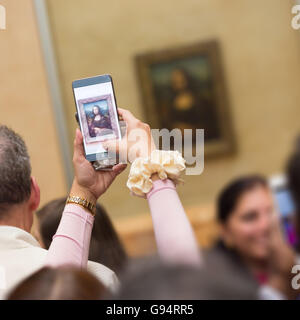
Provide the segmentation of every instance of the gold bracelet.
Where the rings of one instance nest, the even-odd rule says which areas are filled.
[[[78,196],[69,196],[67,199],[66,204],[76,204],[81,206],[89,211],[94,217],[96,214],[96,206],[95,204],[90,202],[86,199],[84,199]]]

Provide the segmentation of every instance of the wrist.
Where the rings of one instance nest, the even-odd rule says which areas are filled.
[[[160,180],[159,176],[156,172],[155,174],[152,174],[151,179],[153,181],[155,181]]]
[[[132,164],[129,175],[127,183],[127,187],[131,190],[132,194],[143,197],[145,198],[147,193],[151,190],[153,186],[153,182],[157,180],[161,180],[170,179],[176,185],[184,181],[180,177],[185,169],[185,161],[180,153],[176,151],[153,150],[150,157],[144,158],[137,158]]]
[[[97,199],[95,196],[89,189],[82,186],[78,183],[76,179],[74,179],[70,192],[70,196],[76,196],[85,199],[90,202],[96,205]]]

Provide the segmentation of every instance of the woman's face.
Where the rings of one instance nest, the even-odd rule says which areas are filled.
[[[178,90],[182,90],[186,88],[187,86],[187,80],[184,73],[180,70],[177,70],[177,69],[173,71],[171,75],[171,82],[173,89]]]
[[[271,193],[268,188],[262,186],[258,186],[244,193],[239,200],[234,210],[222,227],[222,232],[223,238],[226,244],[236,250],[244,258],[253,260],[264,260],[268,258],[270,250],[270,239],[273,223],[273,202]]]
[[[93,109],[93,113],[96,115],[100,114],[99,113],[99,111],[97,107],[94,107]]]

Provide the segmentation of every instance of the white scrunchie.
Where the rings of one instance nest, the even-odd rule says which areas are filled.
[[[127,187],[130,189],[133,194],[145,198],[147,193],[152,189],[153,181],[152,183],[151,177],[153,174],[157,174],[161,180],[170,179],[176,184],[184,181],[180,179],[180,176],[185,169],[185,161],[182,156],[178,151],[166,151],[154,150],[151,154],[149,158],[138,158],[132,163],[127,183]]]

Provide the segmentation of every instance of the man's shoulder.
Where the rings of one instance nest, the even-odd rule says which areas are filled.
[[[104,285],[113,292],[116,292],[119,286],[119,281],[114,271],[103,265],[99,263],[91,261],[88,261],[87,268],[88,271],[90,272],[100,280],[103,285]]]
[[[5,288],[2,290],[0,290],[0,300],[4,298],[7,293],[8,292],[19,283],[36,272],[44,266],[45,259],[48,251],[39,247],[25,247],[17,250],[8,250],[5,252],[0,252],[0,259],[2,268],[4,268],[5,272]],[[1,261],[2,258],[6,258],[4,259]]]
[[[88,261],[87,268],[88,271],[90,272],[100,280],[102,284],[106,286],[109,289],[114,292],[118,289],[119,283],[118,279],[114,271],[103,265],[99,263],[92,261]],[[36,262],[36,264],[44,265],[45,261],[48,251],[44,249],[39,247],[34,247],[36,248],[31,248],[31,253],[30,255],[33,261],[33,263]]]

